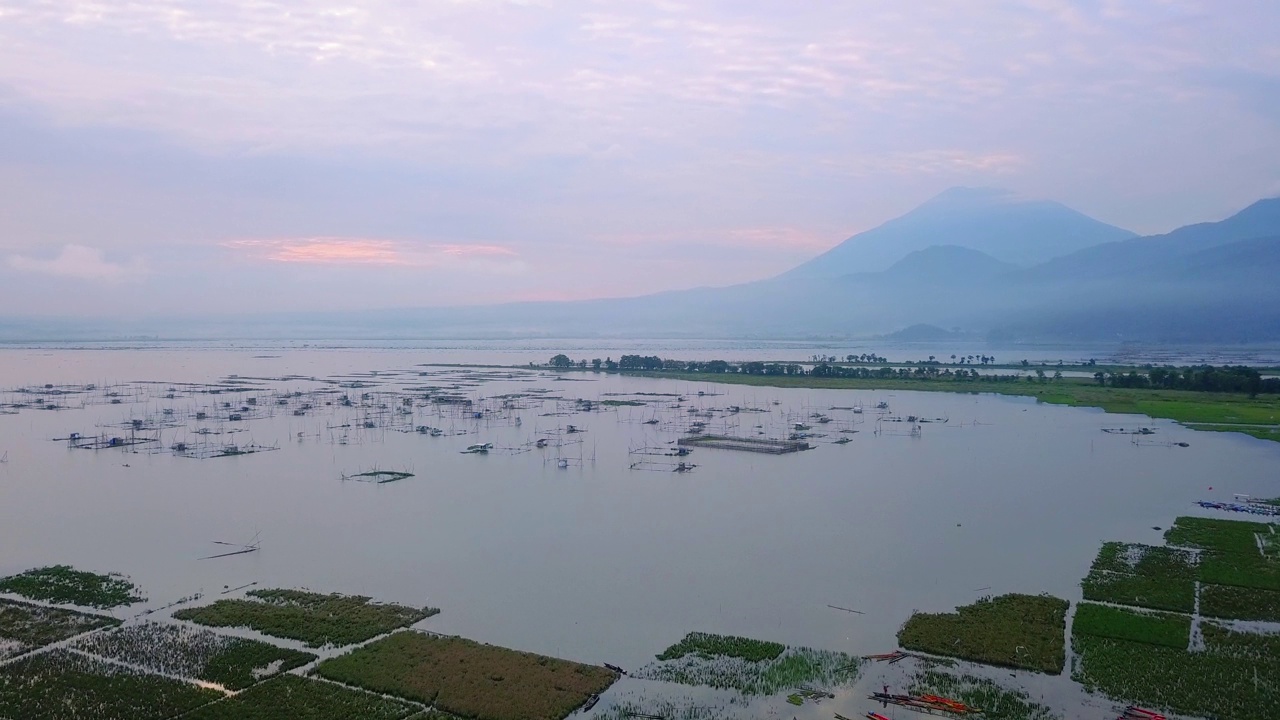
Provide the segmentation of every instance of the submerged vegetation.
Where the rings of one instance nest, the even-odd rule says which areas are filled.
[[[1083,634],[1185,649],[1189,643],[1191,628],[1191,616],[1166,613],[1157,613],[1137,611],[1090,603],[1082,603],[1077,606],[1072,625],[1072,634]]]
[[[417,707],[368,693],[343,687],[335,684],[291,675],[285,675],[253,687],[242,693],[203,707],[189,715],[185,716],[186,720],[277,720],[285,718],[292,720],[346,720],[353,717],[362,720],[399,720],[411,715],[426,720],[430,716],[414,715],[421,712]]]
[[[1196,568],[1194,554],[1182,549],[1136,544],[1109,542],[1102,546],[1088,574],[1081,583],[1084,598],[1088,600],[1185,613],[1190,613],[1194,610]]]
[[[302,641],[312,647],[350,645],[415,623],[440,612],[435,608],[414,608],[393,604],[373,603],[369,597],[335,594],[321,594],[295,590],[263,589],[248,592],[249,599],[220,600],[208,606],[181,610],[174,613],[173,617],[215,627],[247,627],[272,636]]]
[[[320,676],[346,684],[429,704],[449,713],[479,720],[560,720],[588,701],[591,696],[604,691],[618,678],[614,672],[603,668],[478,643],[461,638],[432,636],[409,630],[392,635],[320,664],[316,670]]]
[[[731,636],[724,636],[702,633],[692,633],[657,656],[658,660],[632,675],[642,678],[731,690],[747,695],[771,695],[784,691],[811,687],[828,688],[853,681],[857,676],[860,660],[844,653],[803,647],[789,647],[776,643]]]
[[[314,655],[253,640],[220,635],[206,630],[180,625],[149,622],[106,633],[90,636],[76,643],[77,648],[106,658],[120,660],[160,673],[215,683],[232,690],[244,689],[270,676],[301,666],[315,659]]]
[[[105,662],[65,649],[36,654],[0,666],[0,717],[28,720],[62,720],[66,718],[91,718],[95,720],[158,720],[177,716],[223,696],[220,692],[158,675],[144,674],[124,666]]]
[[[118,574],[98,574],[76,570],[66,564],[32,569],[19,574],[0,579],[0,592],[13,593],[32,600],[61,604],[70,604],[101,609],[107,609],[145,601],[144,597],[137,594],[138,588],[125,576]]]
[[[17,655],[94,630],[116,625],[121,622],[114,618],[87,614],[59,608],[53,608],[0,599],[0,660]]]
[[[971,605],[959,607],[955,613],[914,613],[899,631],[898,642],[904,648],[994,665],[1027,669],[1053,674],[1062,673],[1065,661],[1065,618],[1069,605],[1067,601],[1046,595],[1010,594],[984,598]]]
[[[1059,720],[1059,716],[1053,713],[1048,707],[1031,701],[1026,692],[1004,687],[989,679],[935,670],[926,670],[913,677],[909,690],[913,694],[935,694],[959,700],[967,705],[981,709],[983,718],[990,720]]]

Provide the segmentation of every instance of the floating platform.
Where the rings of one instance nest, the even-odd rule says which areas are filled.
[[[782,440],[703,434],[690,437],[680,438],[677,442],[679,446],[685,446],[745,451],[769,454],[784,454],[812,449],[808,442],[797,440]]]

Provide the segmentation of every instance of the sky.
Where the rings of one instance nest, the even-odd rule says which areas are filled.
[[[769,278],[956,185],[1007,187],[1024,196],[1058,200],[1097,219],[1146,234],[1228,215],[1260,198],[1280,195],[1280,8],[1273,0],[921,0],[720,0],[678,1],[384,0],[364,2],[0,0],[0,315],[137,315],[417,307],[619,296]]]

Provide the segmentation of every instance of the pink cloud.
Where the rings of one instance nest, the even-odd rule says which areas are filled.
[[[513,250],[502,246],[481,244],[435,243],[422,244],[396,240],[361,238],[329,237],[311,237],[307,238],[255,239],[234,240],[223,243],[223,247],[255,258],[274,262],[291,263],[347,265],[425,266],[437,265],[450,259],[518,258],[518,254]]]

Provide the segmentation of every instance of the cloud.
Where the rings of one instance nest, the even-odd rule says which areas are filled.
[[[488,260],[507,261],[518,260],[518,253],[509,248],[497,245],[453,243],[415,243],[399,240],[341,237],[308,237],[306,238],[247,239],[224,242],[222,246],[248,258],[278,263],[314,264],[318,265],[432,267],[465,261],[483,261]]]
[[[105,252],[99,249],[80,245],[69,244],[64,246],[56,257],[49,259],[34,258],[21,255],[12,255],[8,258],[9,266],[16,271],[87,280],[108,281],[121,281],[139,278],[147,273],[144,261],[140,258],[135,258],[125,262],[112,262],[106,259]]]

